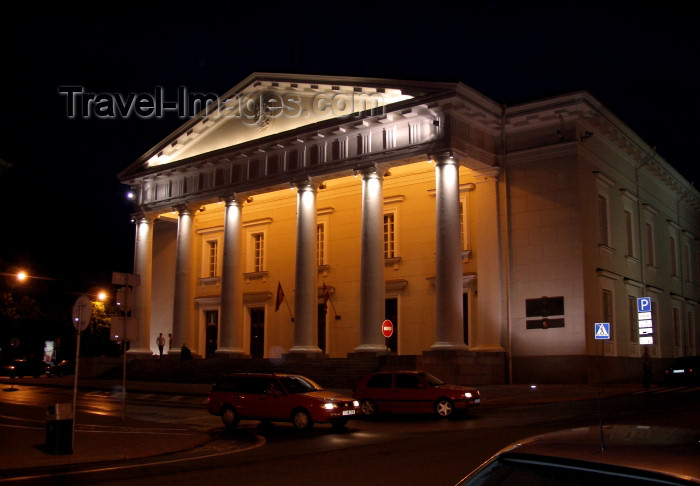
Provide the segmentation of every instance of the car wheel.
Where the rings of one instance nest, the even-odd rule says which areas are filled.
[[[232,407],[227,405],[222,408],[221,414],[221,418],[223,423],[225,427],[229,430],[235,429],[238,424],[240,419],[238,415]]]
[[[301,430],[305,430],[309,429],[312,425],[312,421],[311,417],[307,411],[302,409],[300,409],[293,412],[292,419],[293,424],[296,429]]]
[[[369,399],[362,400],[360,405],[362,413],[367,416],[374,416],[377,412],[377,405],[373,400]]]
[[[434,406],[435,412],[439,417],[444,418],[450,417],[454,412],[454,406],[453,402],[449,399],[445,398],[441,398],[436,401]]]

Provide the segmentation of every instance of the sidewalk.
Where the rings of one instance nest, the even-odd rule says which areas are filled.
[[[61,466],[119,461],[170,454],[192,449],[207,443],[213,438],[208,432],[174,424],[167,424],[130,419],[127,415],[125,422],[118,417],[78,412],[72,454],[53,454],[46,450],[47,435],[46,431],[47,411],[45,407],[10,404],[0,400],[0,430],[4,439],[0,442],[0,478],[15,477],[30,472],[34,474],[45,468],[48,473],[53,468]],[[642,389],[641,385],[630,384],[616,385],[541,385],[534,387],[527,385],[485,385],[477,387],[481,391],[482,407],[495,407],[564,401],[594,399],[600,397],[632,392]],[[127,393],[146,393],[176,395],[188,395],[206,397],[211,385],[143,382],[127,382]],[[14,387],[20,390],[22,386],[39,386],[73,388],[73,377],[59,378],[44,378],[17,379]],[[79,382],[79,391],[104,389],[109,390],[122,385],[112,381],[87,379]],[[11,391],[11,381],[3,376],[0,380],[0,393],[21,393]],[[350,395],[352,390],[336,390]]]

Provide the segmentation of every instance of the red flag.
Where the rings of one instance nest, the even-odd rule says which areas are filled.
[[[328,308],[327,303],[330,298],[330,295],[325,283],[324,281],[323,286],[323,292],[324,312],[328,313],[327,312]]]
[[[281,304],[285,298],[285,295],[282,288],[281,284],[282,283],[278,281],[278,285],[276,298],[275,311],[279,311],[278,310]]]

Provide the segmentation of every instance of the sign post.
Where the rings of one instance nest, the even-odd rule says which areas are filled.
[[[640,345],[650,345],[654,343],[654,331],[652,313],[652,302],[650,297],[642,297],[637,299],[638,320],[639,342]]]
[[[126,362],[127,344],[132,340],[138,339],[138,318],[131,316],[134,300],[133,287],[140,286],[140,275],[113,272],[112,283],[121,286],[117,291],[117,306],[120,310],[120,315],[111,317],[111,331],[110,339],[114,341],[121,341],[122,345],[123,353],[122,416],[122,420],[125,421],[126,393]]]
[[[92,308],[90,298],[85,295],[81,295],[74,304],[72,311],[72,316],[73,324],[77,332],[76,354],[74,379],[73,402],[72,412],[73,418],[71,436],[71,443],[73,448],[75,448],[75,427],[77,415],[77,391],[79,371],[80,340],[82,331],[86,329],[90,322],[92,314]]]
[[[381,327],[383,336],[385,337],[385,345],[387,349],[387,355],[390,351],[389,344],[389,339],[393,334],[393,324],[389,319],[384,320]]]

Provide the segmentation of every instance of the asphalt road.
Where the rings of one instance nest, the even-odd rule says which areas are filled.
[[[200,450],[168,457],[167,460],[145,460],[82,471],[77,471],[32,482],[32,484],[198,484],[283,485],[287,486],[329,483],[336,485],[453,484],[505,445],[524,437],[557,429],[603,423],[620,423],[675,426],[700,425],[700,388],[663,389],[663,388],[602,399],[503,407],[483,407],[471,416],[450,420],[438,420],[421,416],[384,416],[374,420],[351,421],[346,431],[336,432],[329,427],[317,426],[308,433],[299,433],[286,423],[260,429],[255,422],[242,422],[237,431],[226,434],[217,423],[210,426],[220,431],[219,438]],[[202,411],[195,407],[165,407],[155,401],[151,404],[146,401],[129,405],[130,411],[166,417],[170,420],[200,420]],[[230,445],[241,440],[254,440],[257,446],[245,451],[232,451]]]

